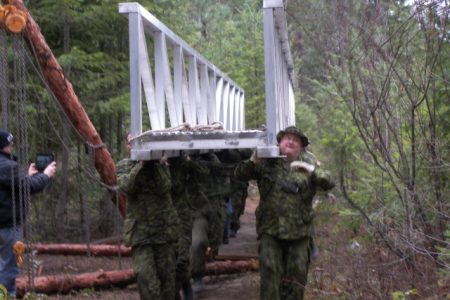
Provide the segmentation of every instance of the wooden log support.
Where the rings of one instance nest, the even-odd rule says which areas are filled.
[[[35,293],[53,294],[58,293],[67,293],[74,289],[80,289],[96,287],[104,287],[113,285],[116,286],[125,286],[136,281],[134,273],[132,269],[126,269],[128,270],[110,271],[99,270],[92,273],[87,273],[76,275],[67,275],[45,276],[36,277],[34,280]],[[20,299],[29,289],[28,279],[24,277],[16,279],[16,294]]]
[[[99,270],[95,272],[76,275],[62,275],[42,276],[34,278],[34,287],[36,293],[54,294],[57,293],[67,293],[73,289],[96,288],[110,286],[125,286],[136,282],[136,278],[132,269],[120,270],[109,271]],[[211,276],[218,275],[240,273],[254,271],[258,271],[259,266],[258,261],[252,259],[247,261],[228,261],[207,263],[206,274]],[[22,297],[29,289],[28,278],[22,277],[16,280],[17,297]]]
[[[253,258],[249,260],[241,261],[218,261],[209,263],[208,262],[205,275],[218,275],[231,274],[248,272],[257,271],[259,270],[259,262]]]
[[[88,254],[92,256],[114,256],[131,257],[131,248],[121,245],[120,246],[114,245],[90,245],[89,247],[85,244],[41,244],[37,243],[32,245],[33,250],[37,251],[37,254],[64,255],[86,255]]]
[[[67,78],[48,45],[37,24],[24,4],[22,0],[14,0],[12,4],[27,14],[27,23],[23,33],[26,42],[32,53],[35,53],[45,79],[48,85],[68,117],[84,140],[95,148],[95,166],[101,178],[102,182],[108,186],[115,187],[117,183],[115,172],[115,165],[110,154],[89,118],[78,98],[71,84]],[[123,218],[126,212],[126,196],[121,193],[116,193],[110,189],[113,202],[118,202],[118,207]],[[3,4],[8,4],[10,0],[2,0]]]

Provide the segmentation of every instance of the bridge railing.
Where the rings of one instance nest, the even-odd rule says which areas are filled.
[[[276,146],[276,133],[290,125],[295,125],[295,102],[294,89],[296,85],[293,62],[289,45],[286,17],[283,0],[264,0],[263,4],[264,16],[264,39],[265,71],[266,114],[267,140],[268,148]]]
[[[119,12],[127,16],[129,21],[130,90],[131,106],[131,133],[133,137],[131,156],[134,159],[146,160],[160,157],[164,151],[170,155],[178,155],[180,150],[195,150],[241,148],[258,148],[258,156],[278,156],[278,150],[274,136],[279,129],[295,123],[294,113],[293,88],[289,79],[293,69],[287,42],[287,31],[284,10],[278,1],[264,1],[264,22],[266,85],[267,130],[245,130],[244,100],[244,91],[221,71],[174,33],[138,3],[119,3]],[[142,119],[143,95],[146,102],[151,129],[144,132]],[[221,125],[220,130],[210,131],[199,129],[193,131],[185,128],[190,128],[215,125],[218,121]],[[150,37],[153,41],[154,65],[152,68],[147,48],[147,41]]]

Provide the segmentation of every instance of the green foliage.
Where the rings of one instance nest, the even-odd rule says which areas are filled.
[[[41,294],[37,293],[27,292],[23,297],[22,299],[27,300],[44,300],[48,299],[48,296],[45,294]]]
[[[410,296],[417,296],[418,294],[417,290],[416,289],[412,289],[404,292],[402,291],[396,291],[392,293],[392,300],[405,300],[409,299]]]
[[[450,283],[450,249],[449,245],[450,235],[450,229],[447,229],[444,234],[445,241],[442,243],[446,246],[443,246],[437,247],[440,263],[443,267],[439,269],[439,274],[442,281],[443,282],[445,282]]]
[[[86,296],[88,297],[94,293],[95,293],[95,287],[90,287],[92,288],[85,288],[80,291],[81,294],[86,297]]]
[[[259,1],[253,0],[233,3],[219,4],[203,0],[193,1],[189,15],[196,25],[197,34],[193,40],[183,37],[199,52],[216,65],[245,90],[245,105],[247,128],[260,127],[265,121],[264,60],[262,12]]]
[[[6,291],[5,285],[4,287],[1,283],[0,285],[0,300],[2,300],[6,299],[7,293],[7,289]]]
[[[312,141],[311,147],[316,154],[337,177],[337,181],[346,191],[345,195],[338,190],[336,194],[344,199],[340,212],[346,227],[355,229],[355,222],[364,222],[368,228],[384,246],[388,245],[401,257],[403,253],[414,256],[422,254],[423,244],[436,246],[444,253],[449,252],[441,244],[443,230],[447,229],[445,216],[449,214],[448,206],[444,205],[448,189],[450,170],[446,164],[448,160],[449,120],[449,96],[448,81],[450,73],[450,45],[448,37],[449,26],[447,8],[433,1],[411,7],[400,1],[312,1],[295,0],[289,2],[290,10],[288,22],[291,26],[291,49],[300,69],[301,105],[297,106],[297,123],[306,130]],[[393,294],[399,299],[414,294],[412,290]],[[408,287],[399,285],[398,291]],[[352,214],[362,216],[357,219]],[[428,258],[434,255],[427,253]]]

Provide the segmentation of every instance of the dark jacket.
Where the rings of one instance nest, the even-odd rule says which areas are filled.
[[[0,228],[8,228],[13,227],[13,213],[12,184],[14,184],[15,206],[15,217],[17,226],[21,224],[21,219],[26,219],[21,217],[21,213],[25,213],[24,205],[26,204],[24,200],[22,204],[20,208],[19,189],[20,181],[24,187],[28,182],[30,189],[30,193],[36,193],[41,191],[46,187],[49,182],[49,177],[43,173],[39,173],[33,176],[28,176],[27,172],[20,169],[15,157],[0,151]]]

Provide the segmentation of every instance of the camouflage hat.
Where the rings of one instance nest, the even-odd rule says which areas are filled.
[[[305,147],[309,145],[310,144],[309,141],[308,137],[299,129],[295,126],[288,126],[283,130],[279,131],[276,137],[277,138],[277,142],[280,143],[281,139],[283,138],[285,134],[293,134],[299,137],[302,143],[302,146]]]

